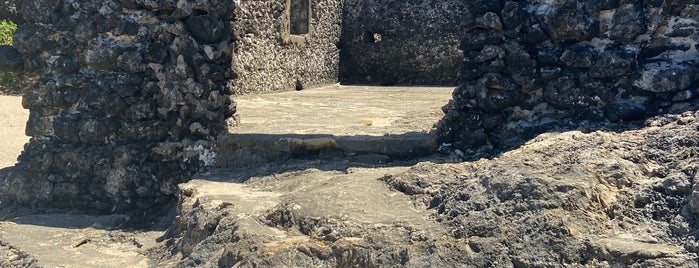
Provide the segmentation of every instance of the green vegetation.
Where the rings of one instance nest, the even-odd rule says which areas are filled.
[[[18,76],[16,73],[6,72],[0,72],[0,93],[15,94],[20,94],[20,88]],[[16,24],[10,21],[2,20],[0,23],[0,45],[12,45],[13,41],[12,35],[17,28]]]
[[[12,36],[12,35],[17,28],[17,25],[10,21],[9,21],[4,20],[0,21],[0,45],[11,45],[13,41]]]

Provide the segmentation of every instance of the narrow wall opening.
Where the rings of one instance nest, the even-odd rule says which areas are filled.
[[[382,37],[381,33],[377,33],[369,31],[366,31],[363,36],[363,41],[366,43],[377,43],[382,41]]]
[[[23,109],[21,103],[21,87],[19,77],[17,73],[10,70],[18,68],[22,61],[8,46],[12,45],[13,41],[12,35],[17,28],[17,24],[8,20],[0,20],[0,56],[3,57],[3,66],[0,66],[0,123],[3,127],[0,130],[0,138],[3,142],[3,146],[0,149],[0,169],[7,167],[13,166],[16,162],[18,155],[22,152],[23,146],[29,141],[29,137],[25,136],[25,127],[29,114],[28,110]]]
[[[290,34],[295,35],[309,34],[310,24],[310,0],[290,0]]]

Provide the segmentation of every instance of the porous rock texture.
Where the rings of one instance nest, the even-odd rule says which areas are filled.
[[[495,158],[455,164],[420,163],[414,166],[377,169],[350,168],[330,169],[322,163],[313,163],[309,169],[295,167],[286,172],[269,174],[268,166],[258,167],[255,171],[262,174],[241,183],[244,171],[228,175],[229,179],[197,180],[180,185],[178,215],[166,237],[163,262],[170,266],[233,267],[285,266],[296,267],[459,267],[698,267],[699,159],[699,112],[686,112],[679,115],[660,116],[639,124],[621,124],[613,131],[547,133],[539,136],[519,148],[502,154]]]
[[[654,1],[583,1],[564,0],[544,1],[497,1],[477,0],[466,2],[465,34],[460,46],[464,53],[462,73],[463,84],[454,92],[453,100],[444,109],[447,114],[440,124],[439,131],[443,141],[472,156],[493,148],[510,148],[542,132],[563,129],[569,129],[592,122],[614,122],[640,120],[660,113],[676,113],[698,108],[699,94],[696,83],[699,79],[697,43],[699,39],[699,2],[690,0]]]
[[[24,66],[23,56],[20,52],[11,46],[5,45],[0,45],[0,72],[17,72],[22,70]]]
[[[337,83],[339,68],[339,49],[337,45],[339,41],[342,22],[342,0],[309,0],[310,7],[309,30],[307,34],[292,35],[290,31],[290,13],[289,0],[274,0],[272,1],[236,1],[235,20],[233,26],[235,72],[239,75],[235,81],[235,94],[242,94],[310,88],[317,86]]]
[[[26,253],[10,245],[8,245],[0,241],[0,253],[2,257],[0,260],[0,267],[27,268],[33,267],[37,267],[37,261]]]
[[[19,23],[23,21],[22,17],[18,14],[18,10],[16,1],[14,0],[2,0],[4,1],[0,1],[1,2],[3,7],[0,11],[0,20],[5,20],[12,21],[16,23]]]
[[[86,1],[33,0],[14,2],[23,20],[14,36],[14,46],[24,57],[23,74],[32,82],[23,98],[23,106],[31,111],[25,132],[32,137],[15,167],[3,171],[0,180],[0,206],[16,202],[24,204],[89,209],[103,211],[136,211],[153,207],[169,200],[176,189],[176,184],[186,180],[203,165],[213,161],[209,143],[226,130],[226,118],[231,122],[236,106],[230,101],[232,70],[231,22],[233,18],[233,2],[213,0],[182,1],[178,2],[142,0],[116,1]]]
[[[462,28],[464,16],[467,12],[467,1],[448,0],[442,1],[419,0],[415,1],[389,0],[349,0],[344,3],[342,34],[340,46],[341,54],[340,79],[342,83],[382,85],[457,85],[459,70],[464,53],[459,50],[459,41],[463,34]]]

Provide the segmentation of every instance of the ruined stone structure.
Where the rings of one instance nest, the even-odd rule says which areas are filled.
[[[661,113],[674,113],[697,108],[699,93],[696,82],[699,78],[697,43],[699,39],[699,2],[690,0],[660,1],[502,1],[474,0],[466,1],[468,10],[461,47],[464,51],[463,84],[455,91],[453,100],[445,109],[447,115],[440,125],[440,133],[444,142],[453,142],[455,147],[477,155],[478,149],[497,148],[508,148],[545,131],[573,128],[596,122],[616,122],[642,119]]]
[[[19,13],[24,20],[16,32],[14,46],[24,57],[23,71],[26,78],[36,81],[23,97],[23,106],[31,112],[25,132],[32,138],[19,159],[18,165],[8,171],[0,181],[0,201],[50,206],[91,208],[103,211],[124,211],[149,208],[161,203],[174,193],[176,184],[184,181],[203,164],[213,161],[208,142],[227,129],[226,122],[236,112],[229,96],[232,92],[232,38],[230,23],[234,17],[232,1],[186,1],[178,3],[145,0],[127,1],[75,1],[37,0],[16,2]]]
[[[23,72],[25,79],[35,81],[27,90],[22,104],[32,112],[25,132],[32,138],[14,169],[6,170],[0,183],[0,201],[60,207],[92,208],[103,211],[126,211],[151,207],[170,199],[177,184],[186,180],[203,165],[211,165],[215,159],[211,143],[231,125],[236,123],[235,106],[229,95],[275,90],[296,89],[323,84],[336,83],[338,75],[341,2],[289,0],[269,1],[182,1],[178,2],[141,0],[129,1],[83,1],[37,0],[33,1],[6,1],[8,8],[0,15],[20,23],[13,48],[3,46],[4,64],[13,60],[13,70]],[[24,63],[15,65],[19,57]]]
[[[656,1],[491,1],[390,1],[318,0],[234,1],[210,0],[180,1],[133,0],[90,1],[52,0],[3,1],[9,7],[0,16],[21,22],[15,37],[14,49],[3,48],[3,52],[24,63],[17,66],[33,84],[24,96],[23,105],[32,112],[25,132],[32,137],[16,167],[3,171],[0,181],[0,202],[88,208],[104,211],[126,211],[151,207],[170,199],[176,184],[188,180],[192,173],[215,160],[210,143],[236,121],[231,95],[263,91],[296,89],[337,82],[380,84],[457,84],[459,67],[463,84],[456,90],[439,127],[441,139],[459,149],[474,152],[484,148],[505,148],[543,131],[574,127],[581,123],[636,120],[660,113],[681,111],[697,107],[698,56],[696,42],[699,38],[699,7],[694,0]]]
[[[234,69],[238,76],[235,82],[234,92],[240,94],[295,89],[299,90],[310,87],[337,83],[339,66],[339,49],[337,45],[340,38],[341,14],[342,0],[274,0],[272,1],[237,1],[234,13],[236,19],[232,26],[235,45],[234,62]]]
[[[17,7],[15,1],[11,0],[2,0],[4,1],[0,1],[1,4],[2,2],[2,9],[0,9],[0,18],[15,22],[16,23],[21,23],[24,21],[22,17],[18,13]]]
[[[462,28],[464,16],[467,12],[465,1],[450,0],[438,1],[368,0],[346,0],[344,4],[343,29],[342,33],[340,79],[342,83],[384,85],[458,85],[458,74],[463,54],[458,47],[459,41],[463,34]]]

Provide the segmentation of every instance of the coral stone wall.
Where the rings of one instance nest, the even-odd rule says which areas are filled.
[[[285,90],[301,89],[321,85],[337,83],[339,67],[339,50],[337,46],[340,36],[342,0],[308,0],[310,7],[309,30],[307,34],[291,35],[291,0],[276,0],[266,1],[244,0],[236,2],[235,16],[236,20],[233,26],[233,34],[235,42],[235,71],[238,75],[235,85],[235,94],[241,94]]]
[[[0,0],[0,5],[1,3],[2,8],[0,8],[0,20],[8,20],[17,23],[23,22],[22,16],[18,14],[17,1],[18,0]]]
[[[467,1],[447,0],[441,1],[419,0],[415,1],[395,0],[345,0],[341,46],[341,58],[340,79],[342,83],[388,85],[457,85],[459,71],[463,54],[459,49],[459,41],[463,33],[462,28]]]
[[[647,1],[573,1],[569,0],[539,1],[507,1],[475,0],[467,2],[466,33],[460,45],[464,52],[464,66],[461,73],[463,83],[454,93],[453,100],[445,107],[446,115],[439,127],[441,137],[444,142],[452,142],[456,148],[473,152],[480,148],[507,148],[544,131],[572,128],[594,122],[614,122],[638,120],[660,113],[674,113],[698,108],[699,54],[696,49],[699,35],[699,1],[691,0]]]
[[[4,171],[0,177],[0,205],[14,202],[59,207],[90,208],[103,211],[130,211],[149,208],[168,200],[175,190],[176,184],[185,180],[202,165],[211,163],[214,158],[208,143],[227,130],[226,120],[231,121],[236,108],[229,96],[232,91],[232,39],[233,1],[214,0],[174,1],[137,0],[111,1],[29,0],[16,2],[18,10],[24,20],[15,34],[14,46],[24,57],[24,75],[34,81],[23,99],[23,106],[31,111],[25,131],[31,138],[15,167]]]

